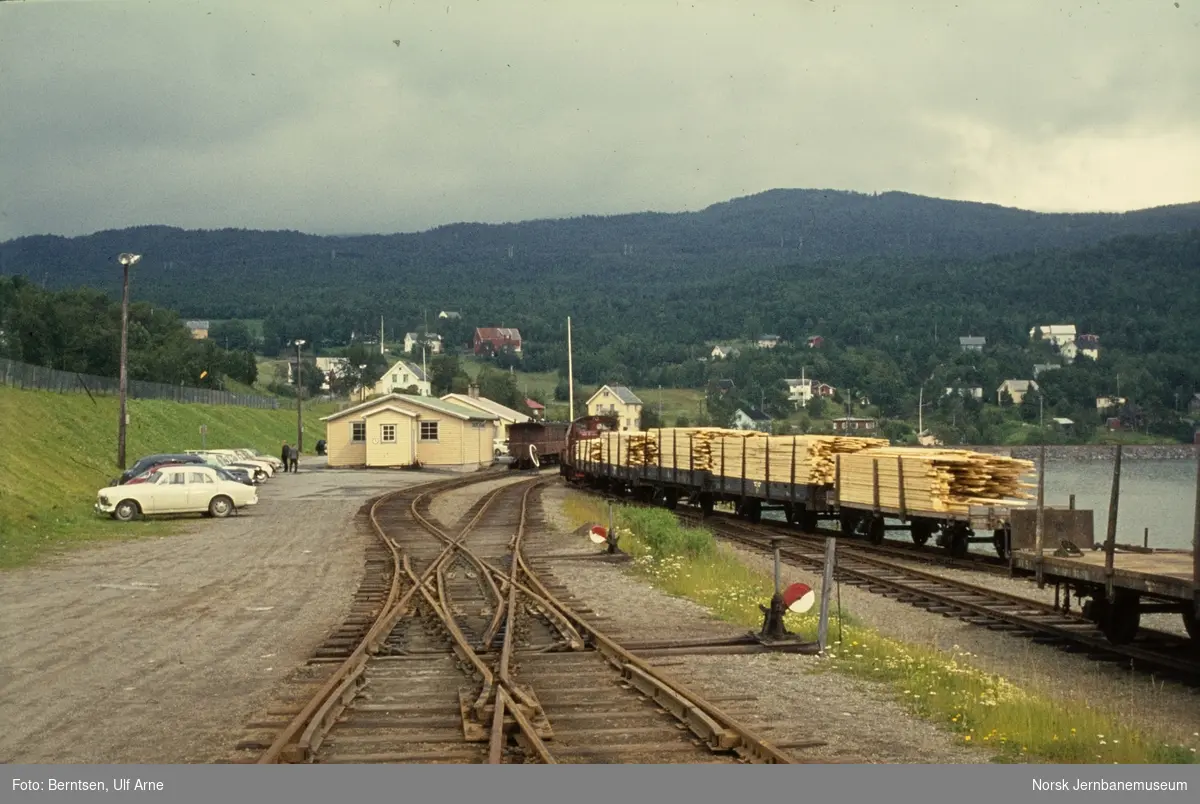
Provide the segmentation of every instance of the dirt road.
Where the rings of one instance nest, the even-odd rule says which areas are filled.
[[[364,567],[364,547],[371,536],[353,520],[366,499],[395,488],[439,479],[434,473],[310,470],[296,474],[279,474],[260,489],[260,505],[225,520],[197,519],[180,535],[101,546],[69,555],[45,567],[12,571],[0,577],[0,723],[0,763],[190,763],[214,761],[227,755],[230,740],[279,683],[300,664],[345,615]]]

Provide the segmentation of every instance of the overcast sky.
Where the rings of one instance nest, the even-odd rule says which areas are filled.
[[[494,222],[585,214],[688,210],[777,187],[894,190],[1043,210],[1121,210],[1200,200],[1200,0],[1110,0],[1052,7],[1046,0],[701,2],[589,0],[240,0],[236,3],[195,0],[7,0],[0,3],[0,240],[32,233],[76,234],[153,222],[195,228],[281,228],[323,233],[412,231],[459,220]]]

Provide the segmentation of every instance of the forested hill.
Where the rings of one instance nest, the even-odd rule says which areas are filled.
[[[592,216],[497,225],[451,224],[420,233],[339,237],[310,235],[294,231],[194,230],[151,225],[78,237],[31,236],[0,243],[0,275],[22,274],[49,287],[89,285],[112,291],[120,283],[114,255],[127,250],[145,254],[139,273],[155,279],[141,282],[142,297],[177,308],[186,315],[263,317],[303,293],[337,302],[348,283],[424,281],[433,270],[446,281],[535,280],[567,271],[584,281],[601,274],[610,279],[678,279],[683,275],[710,277],[727,267],[802,265],[822,261],[873,258],[979,258],[1010,253],[1085,247],[1117,236],[1167,234],[1200,228],[1200,203],[1122,213],[1046,214],[977,203],[941,200],[903,193],[866,194],[817,190],[773,190],[684,214],[644,213],[604,217]],[[455,305],[455,294],[448,288],[434,304]]]

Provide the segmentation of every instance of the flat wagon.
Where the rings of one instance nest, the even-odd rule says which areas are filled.
[[[901,491],[898,505],[881,504],[880,479],[875,473],[873,504],[843,500],[840,458],[837,462],[833,483],[812,484],[796,482],[795,461],[772,467],[768,462],[763,480],[746,477],[744,450],[741,463],[714,454],[709,468],[663,465],[660,451],[657,463],[636,466],[622,450],[621,441],[617,439],[614,453],[604,452],[599,459],[571,443],[563,459],[563,474],[572,481],[673,509],[681,502],[698,507],[708,515],[718,503],[732,503],[736,514],[753,522],[760,521],[765,510],[781,511],[789,522],[811,531],[823,520],[834,520],[848,534],[881,544],[888,530],[907,530],[916,544],[925,544],[936,535],[938,544],[959,557],[968,553],[970,543],[991,543],[999,555],[1006,556],[1011,537],[1011,508],[1006,505],[973,505],[965,512],[927,511],[906,505]]]

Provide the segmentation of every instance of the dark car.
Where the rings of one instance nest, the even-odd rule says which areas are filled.
[[[135,478],[159,466],[185,464],[204,464],[205,460],[198,456],[183,454],[156,454],[141,458],[132,466],[123,472],[119,478],[115,481],[115,485],[122,485]]]

